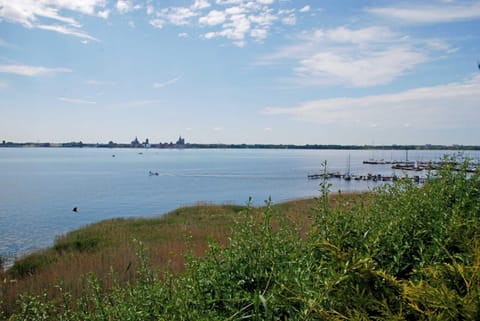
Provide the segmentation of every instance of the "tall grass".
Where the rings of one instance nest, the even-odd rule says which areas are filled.
[[[227,205],[222,206],[200,205],[178,209],[159,218],[147,219],[115,219],[100,222],[58,237],[52,248],[29,255],[16,261],[1,280],[7,279],[0,283],[0,288],[3,292],[3,310],[9,314],[18,306],[16,302],[21,294],[44,295],[50,299],[60,300],[62,296],[60,292],[54,285],[61,281],[63,289],[69,291],[74,300],[82,295],[89,274],[94,274],[106,289],[112,288],[115,283],[119,286],[135,283],[139,261],[137,256],[135,239],[142,242],[148,249],[148,260],[160,270],[178,273],[185,269],[185,254],[189,251],[202,256],[208,247],[208,240],[215,240],[222,244],[226,243],[233,218],[244,207]],[[115,281],[111,276],[115,270]]]
[[[110,272],[111,285],[107,286],[95,273],[84,279],[84,286],[78,299],[73,300],[70,292],[59,285],[62,299],[50,300],[47,295],[22,295],[10,320],[332,320],[479,320],[480,313],[480,175],[445,168],[422,188],[405,180],[381,188],[370,194],[345,198],[333,207],[327,181],[322,183],[320,196],[307,212],[311,220],[300,222],[293,214],[295,206],[274,207],[269,200],[260,212],[248,206],[236,213],[228,243],[211,240],[202,258],[192,251],[187,254],[185,268],[180,274],[161,268],[153,261],[148,242],[136,242],[138,260],[134,270],[135,282],[119,282],[119,271]]]

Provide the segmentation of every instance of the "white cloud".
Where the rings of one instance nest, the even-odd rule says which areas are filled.
[[[288,25],[295,25],[297,17],[295,14],[296,9],[280,10],[274,8],[275,0],[216,0],[213,8],[206,13],[201,10],[212,7],[209,1],[201,0],[195,0],[192,5],[180,7],[166,7],[156,12],[157,19],[151,20],[149,23],[158,28],[162,28],[167,24],[172,24],[177,26],[194,25],[196,21],[202,27],[209,28],[200,36],[206,39],[224,38],[229,40],[235,45],[239,47],[245,46],[249,40],[261,42],[267,38],[276,22],[281,22]]]
[[[420,5],[416,3],[402,6],[378,7],[369,8],[365,9],[367,12],[385,17],[389,19],[393,18],[410,22],[423,23],[439,23],[463,20],[471,20],[480,18],[480,2],[476,1],[469,1],[465,2],[451,2],[437,3],[434,5]]]
[[[241,6],[234,6],[225,9],[225,13],[229,15],[241,14],[246,12],[246,8],[245,8]]]
[[[251,23],[247,16],[243,14],[240,14],[236,15],[232,15],[230,18],[230,22],[223,25],[227,28],[231,28],[232,31],[229,37],[232,39],[244,39],[245,35],[249,31],[251,27]]]
[[[158,28],[162,28],[165,24],[169,23],[178,26],[183,26],[191,24],[193,18],[199,16],[202,10],[210,7],[212,5],[206,0],[195,0],[191,6],[187,7],[167,7],[160,10],[156,12],[157,19],[151,20],[149,23]],[[201,24],[208,24],[213,23],[218,16],[214,17],[214,15],[218,13],[213,10],[212,16],[206,16],[199,19]],[[154,10],[153,6],[149,5],[147,7],[147,14],[153,14]]]
[[[286,17],[285,16],[282,20],[282,23],[286,25],[295,25],[296,23],[296,16],[293,14],[291,14]]]
[[[402,75],[406,72],[427,59],[425,55],[409,48],[395,47],[382,50],[360,54],[350,54],[346,55],[334,52],[321,52],[300,61],[300,66],[295,68],[295,72],[303,77],[314,77],[318,82],[343,84],[348,86],[361,87],[368,87],[388,83]]]
[[[243,0],[216,0],[216,4],[222,5],[239,4],[243,3],[245,1]]]
[[[207,39],[212,39],[216,37],[217,37],[217,33],[215,32],[209,32],[205,34],[204,33],[204,38]]]
[[[298,11],[302,13],[308,12],[312,9],[311,8],[309,5],[307,5],[305,6]]]
[[[178,33],[178,37],[183,38],[188,38],[189,37],[188,33],[182,32],[183,33]]]
[[[426,42],[426,44],[430,49],[438,51],[442,51],[448,54],[458,51],[458,48],[454,48],[444,41],[440,39],[428,39]]]
[[[480,110],[477,105],[480,100],[480,75],[467,81],[431,87],[418,88],[397,93],[353,98],[334,98],[309,101],[296,106],[284,108],[266,108],[263,113],[269,115],[288,115],[298,120],[323,124],[334,124],[340,126],[380,127],[386,129],[403,129],[407,123],[409,127],[420,129],[443,129],[469,127],[478,127],[477,121],[480,117]]]
[[[56,7],[73,11],[77,11],[81,13],[90,15],[94,15],[97,7],[106,7],[108,1],[104,0],[79,0],[75,1],[67,0],[44,0],[42,1],[34,1],[32,2],[42,3],[48,6],[56,6]]]
[[[182,77],[183,76],[180,76],[173,78],[169,80],[159,83],[154,83],[153,86],[155,88],[162,88],[173,84],[180,80]]]
[[[241,48],[245,47],[246,43],[246,41],[244,40],[236,40],[238,41],[234,41],[233,44],[238,47]]]
[[[189,24],[189,19],[198,15],[195,11],[190,8],[186,7],[171,7],[163,9],[160,13],[157,13],[157,15],[170,23],[179,26],[185,25]]]
[[[118,0],[115,6],[116,6],[117,11],[123,14],[127,13],[133,10],[133,5],[131,0]]]
[[[201,10],[207,8],[211,6],[209,2],[205,0],[195,0],[194,4],[192,6],[193,9],[196,10]]]
[[[355,30],[345,27],[339,27],[334,29],[326,30],[325,32],[321,31],[317,36],[323,37],[331,41],[343,43],[363,44],[376,43],[386,41],[392,41],[396,38],[400,37],[388,28],[382,27],[373,26]]]
[[[96,104],[96,102],[94,101],[83,100],[81,99],[71,98],[61,97],[57,97],[57,100],[69,103],[76,104]]]
[[[223,25],[223,30],[216,32],[208,32],[203,36],[207,39],[211,39],[217,37],[224,37],[233,40],[233,42],[236,46],[241,47],[245,46],[246,42],[244,41],[246,34],[250,32],[251,27],[251,23],[245,14],[238,14],[230,17],[228,22]]]
[[[165,24],[166,22],[162,19],[152,19],[154,20],[150,20],[149,22],[153,27],[161,29]]]
[[[148,5],[147,8],[147,15],[152,15],[155,11],[154,7],[152,5]]]
[[[258,3],[266,5],[271,4],[275,1],[273,0],[257,0]]]
[[[211,10],[206,16],[202,17],[200,17],[199,22],[201,24],[208,25],[212,26],[224,23],[226,19],[226,15],[225,12],[216,10]]]
[[[63,25],[37,25],[36,28],[44,30],[54,31],[63,34],[70,35],[84,39],[86,39],[99,42],[98,41],[100,40],[84,32],[77,29],[73,29]]]
[[[0,18],[11,23],[17,23],[27,28],[40,28],[78,37],[85,38],[89,37],[93,38],[80,29],[82,26],[72,17],[65,14],[68,13],[79,13],[88,15],[105,17],[107,15],[105,10],[101,11],[106,7],[106,0],[87,0],[79,1],[57,0],[24,0],[20,1],[0,0]],[[58,24],[50,24],[53,19]]]
[[[250,33],[251,37],[257,40],[258,41],[263,41],[267,36],[267,30],[265,29],[252,29]]]
[[[278,21],[278,17],[272,14],[270,10],[265,10],[257,14],[253,14],[248,16],[249,20],[253,23],[263,27],[270,27],[277,19]]]
[[[24,76],[40,76],[48,74],[57,73],[61,73],[70,72],[73,70],[66,68],[51,68],[40,66],[18,65],[0,65],[0,73],[4,73],[13,74]]]
[[[351,87],[365,87],[386,84],[414,69],[416,66],[429,60],[429,56],[441,48],[445,51],[446,45],[440,42],[429,43],[430,40],[415,40],[393,32],[389,28],[372,26],[367,28],[355,29],[340,27],[332,29],[320,29],[307,33],[302,33],[294,44],[280,49],[268,56],[262,58],[258,63],[276,63],[284,61],[296,61],[296,67],[292,69],[293,75],[293,82],[303,85],[327,85],[338,84]]]
[[[107,10],[100,11],[98,12],[98,16],[104,19],[108,19],[110,12],[110,10],[106,9]]]

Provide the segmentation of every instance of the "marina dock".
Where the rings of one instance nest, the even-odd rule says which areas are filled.
[[[464,164],[460,162],[438,161],[395,161],[373,160],[367,160],[362,162],[363,164],[374,165],[391,165],[392,169],[400,170],[413,171],[429,171],[438,170],[444,167],[449,167],[455,170],[461,170]],[[475,162],[470,162],[468,167],[464,169],[466,172],[473,173],[479,168],[479,164]]]
[[[337,172],[332,172],[334,173],[311,174],[306,177],[310,180],[317,179],[341,179],[347,181],[353,180],[356,181],[362,181],[385,182],[390,182],[400,180],[410,180],[415,183],[424,184],[429,178],[429,176],[425,176],[415,175],[411,176],[405,175],[391,175],[373,174],[369,173],[364,175],[346,174],[342,174]]]

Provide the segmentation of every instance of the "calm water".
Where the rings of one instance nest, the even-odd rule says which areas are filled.
[[[361,161],[371,158],[390,160],[405,160],[405,152],[401,151],[275,150],[137,150],[132,149],[0,148],[0,255],[12,258],[16,255],[51,245],[57,236],[87,224],[114,217],[147,217],[161,214],[182,206],[200,202],[245,204],[249,197],[253,198],[254,204],[262,204],[270,195],[275,203],[295,198],[318,196],[319,180],[307,180],[307,175],[321,171],[321,162],[328,160],[329,171],[346,171],[349,154],[351,171],[355,174],[378,173],[391,174],[390,165],[379,166],[363,165]],[[331,180],[333,191],[365,190],[375,187],[378,183],[368,182]],[[436,160],[446,153],[445,151],[409,151],[409,160]],[[149,171],[158,172],[160,176],[149,176]],[[71,211],[74,206],[78,207],[78,214]],[[479,153],[472,153],[473,158],[479,159]]]

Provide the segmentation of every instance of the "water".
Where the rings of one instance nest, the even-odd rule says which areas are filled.
[[[405,151],[293,150],[198,150],[188,149],[182,150],[134,149],[0,148],[0,255],[11,259],[20,254],[52,245],[57,236],[90,223],[116,217],[147,217],[162,214],[182,206],[203,202],[221,204],[245,204],[251,196],[255,205],[261,205],[269,196],[276,203],[291,199],[317,196],[320,181],[307,179],[306,175],[321,172],[321,163],[327,159],[330,171],[346,172],[349,157],[351,172],[355,174],[393,174],[390,165],[375,166],[362,164],[363,160],[371,158],[390,160],[405,160]],[[333,179],[332,191],[359,191],[371,189],[379,184],[374,182],[352,181],[348,182]],[[409,151],[409,160],[438,160],[446,151]],[[158,172],[159,176],[149,176],[149,171]],[[72,211],[73,207],[78,207],[78,214]],[[471,155],[478,159],[477,151]]]

